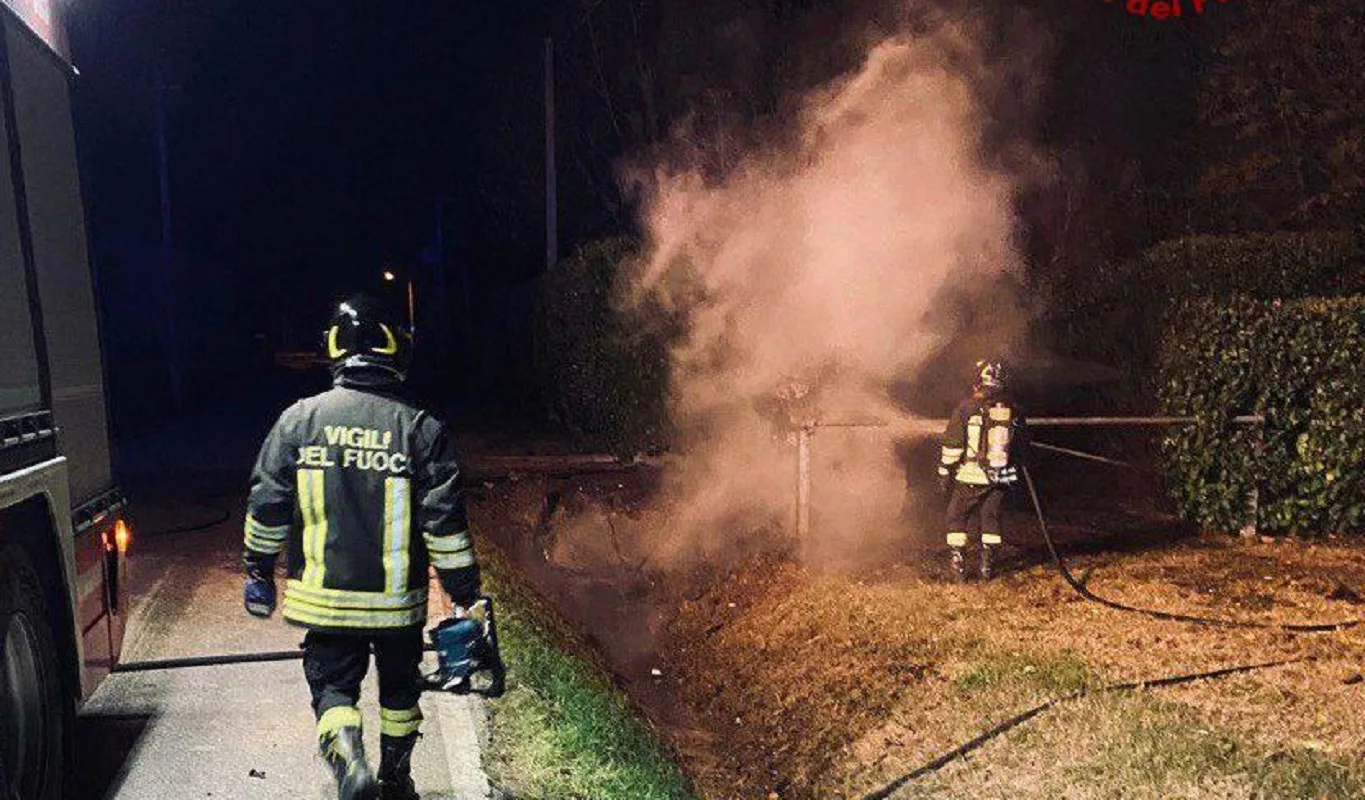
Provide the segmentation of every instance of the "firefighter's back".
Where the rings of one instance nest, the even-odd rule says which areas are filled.
[[[342,385],[299,402],[286,413],[296,447],[296,493],[302,545],[290,552],[291,588],[307,594],[309,589],[358,593],[379,593],[394,598],[426,587],[427,560],[423,547],[413,547],[413,501],[419,495],[422,460],[439,424],[390,387],[359,387]]]

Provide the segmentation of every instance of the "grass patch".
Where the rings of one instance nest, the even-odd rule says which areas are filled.
[[[1237,775],[1243,773],[1243,754],[1237,741],[1229,736],[1201,728],[1191,711],[1172,704],[1138,700],[1136,706],[1131,698],[1118,703],[1103,703],[1098,707],[1125,717],[1092,766],[1084,770],[1109,778],[1107,782],[1125,786],[1140,786],[1156,789],[1171,787],[1217,776]]]
[[[1093,685],[1096,676],[1090,666],[1071,653],[1065,651],[1058,655],[1050,656],[1016,653],[989,656],[952,680],[953,688],[960,693],[969,694],[1019,687],[1039,688],[1058,696],[1074,693]]]
[[[1365,777],[1360,764],[1346,764],[1307,746],[1293,745],[1267,752],[1247,746],[1226,733],[1206,728],[1193,710],[1180,704],[1129,697],[1116,704],[1104,704],[1123,716],[1123,722],[1092,763],[1073,772],[1081,784],[1097,781],[1117,797],[1140,787],[1156,796],[1175,796],[1210,786],[1236,787],[1248,796],[1260,798],[1340,798],[1365,796]]]
[[[654,732],[643,724],[593,661],[572,653],[586,651],[555,611],[514,578],[497,556],[483,553],[485,584],[497,601],[500,643],[509,671],[508,692],[500,699],[490,703],[492,739],[485,763],[492,779],[519,798],[606,800],[684,800],[696,796]]]

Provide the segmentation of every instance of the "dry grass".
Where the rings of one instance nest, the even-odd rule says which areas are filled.
[[[789,564],[754,563],[697,601],[685,605],[672,625],[665,657],[689,687],[690,703],[726,747],[699,779],[711,797],[855,797],[915,768],[1017,712],[1081,688],[1279,659],[1311,659],[1294,665],[1178,687],[1074,701],[1050,712],[906,790],[909,797],[1365,797],[1360,781],[1365,757],[1365,684],[1350,681],[1365,668],[1365,630],[1299,636],[1278,631],[1209,628],[1144,618],[1081,601],[1046,567],[1027,568],[983,586],[947,586],[906,566],[860,580],[814,575]],[[1365,547],[1244,544],[1208,536],[1170,549],[1082,558],[1093,591],[1141,606],[1283,622],[1342,619],[1362,611],[1348,602],[1327,598],[1339,584],[1365,589]]]

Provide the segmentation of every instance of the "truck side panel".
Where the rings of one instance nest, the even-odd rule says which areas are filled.
[[[61,451],[68,457],[72,497],[80,504],[110,489],[113,485],[100,345],[87,247],[83,202],[80,191],[67,76],[39,42],[12,18],[5,18],[5,35],[13,91],[14,113],[22,150],[23,182],[42,309],[53,405]]]
[[[31,300],[25,278],[24,254],[21,245],[17,195],[7,148],[0,148],[0,334],[0,399],[0,419],[38,410],[42,402],[42,389],[38,355],[35,349],[34,322],[30,310]],[[10,138],[5,114],[0,113],[0,143],[7,143]]]

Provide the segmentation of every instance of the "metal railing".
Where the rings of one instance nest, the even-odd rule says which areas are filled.
[[[797,429],[796,523],[798,542],[809,542],[811,511],[812,482],[811,473],[811,440],[818,429],[894,429],[899,433],[924,437],[942,434],[950,421],[945,418],[911,418],[894,422],[878,419],[837,421],[813,421],[800,425]],[[1080,417],[1039,417],[1026,420],[1029,429],[1070,428],[1118,428],[1165,427],[1197,424],[1202,418],[1191,416],[1084,416]],[[1053,445],[1040,445],[1041,449],[1053,450],[1060,453],[1118,466],[1131,466],[1124,462]],[[1260,425],[1266,421],[1262,415],[1238,415],[1228,421],[1235,425]],[[1254,523],[1257,499],[1254,488],[1248,502],[1251,522],[1242,531],[1244,535],[1255,534]]]

